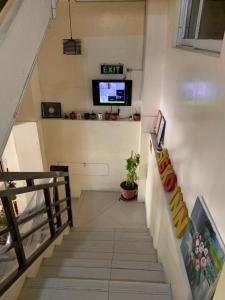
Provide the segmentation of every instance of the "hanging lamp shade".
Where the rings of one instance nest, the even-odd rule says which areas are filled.
[[[72,0],[68,0],[69,17],[70,33],[70,39],[63,39],[63,54],[68,55],[80,55],[82,54],[81,47],[81,39],[73,39],[72,26],[71,9],[71,5],[70,1]]]
[[[66,55],[79,55],[83,54],[81,52],[81,40],[79,39],[64,39],[63,42],[63,53]]]

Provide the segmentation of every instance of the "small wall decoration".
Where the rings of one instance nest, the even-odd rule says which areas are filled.
[[[223,266],[225,257],[225,247],[205,203],[203,198],[198,196],[192,213],[188,228],[183,238],[181,245],[181,250],[186,270],[194,300],[211,300],[215,290],[216,284]]]
[[[45,118],[61,118],[61,103],[57,102],[43,102],[41,103],[42,113],[42,117]]]
[[[164,140],[165,130],[166,125],[166,121],[164,117],[162,115],[161,119],[158,132],[157,135],[157,143],[159,147],[160,147]]]
[[[187,227],[189,222],[189,216],[187,207],[182,195],[181,188],[177,184],[177,177],[174,171],[169,155],[168,150],[164,148],[157,155],[156,160],[157,158],[158,167],[163,186],[166,192],[170,193],[169,204],[173,226],[175,227],[176,238],[180,239],[180,238],[184,236]]]
[[[162,117],[162,113],[159,109],[156,121],[156,125],[155,126],[154,131],[157,136],[159,129],[159,128],[161,121]]]

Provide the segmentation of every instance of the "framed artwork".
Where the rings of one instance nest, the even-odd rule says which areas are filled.
[[[197,197],[197,199],[191,215],[190,223],[181,243],[181,250],[190,286],[194,300],[208,300],[212,299],[218,279],[224,263],[225,255],[225,248],[221,238],[218,232],[208,209],[202,197]]]
[[[157,145],[160,146],[161,146],[162,142],[163,144],[165,132],[166,122],[165,118],[162,115],[160,125],[159,124],[159,129],[157,135]]]
[[[57,102],[42,102],[41,105],[42,113],[42,117],[45,118],[61,118],[61,103]]]
[[[159,109],[156,121],[156,124],[154,130],[156,135],[157,135],[159,130],[160,124],[162,117],[162,113]]]

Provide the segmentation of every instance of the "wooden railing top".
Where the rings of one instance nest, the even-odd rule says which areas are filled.
[[[55,171],[51,171],[53,172],[0,172],[0,182],[12,181],[27,180],[42,179],[49,178],[53,178],[69,176],[68,172],[59,171],[61,172]]]

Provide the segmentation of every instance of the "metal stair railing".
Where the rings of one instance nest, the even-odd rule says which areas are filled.
[[[67,166],[51,166],[50,172],[0,172],[0,182],[16,181],[25,182],[24,186],[13,188],[0,190],[0,197],[4,211],[7,223],[6,227],[0,231],[0,238],[6,236],[6,242],[2,252],[0,248],[0,255],[14,249],[16,255],[15,256],[18,266],[15,271],[14,271],[0,282],[0,296],[25,272],[28,268],[55,240],[63,231],[67,227],[72,227],[73,225],[72,207],[70,185],[69,171]],[[20,216],[16,216],[11,198],[16,195],[29,193],[32,192],[43,193],[43,203],[25,214],[23,212]],[[48,230],[48,235],[45,241],[41,245],[37,245],[32,253],[28,255],[25,251],[24,246],[24,241],[31,237],[42,229]],[[39,222],[32,222],[33,226],[30,228],[26,228],[25,232],[21,232],[21,227],[26,224],[37,219],[38,218]],[[59,186],[63,187],[65,197],[60,199],[59,194]],[[46,182],[35,182],[40,181],[49,180]],[[47,218],[43,218],[43,216],[47,214]]]

